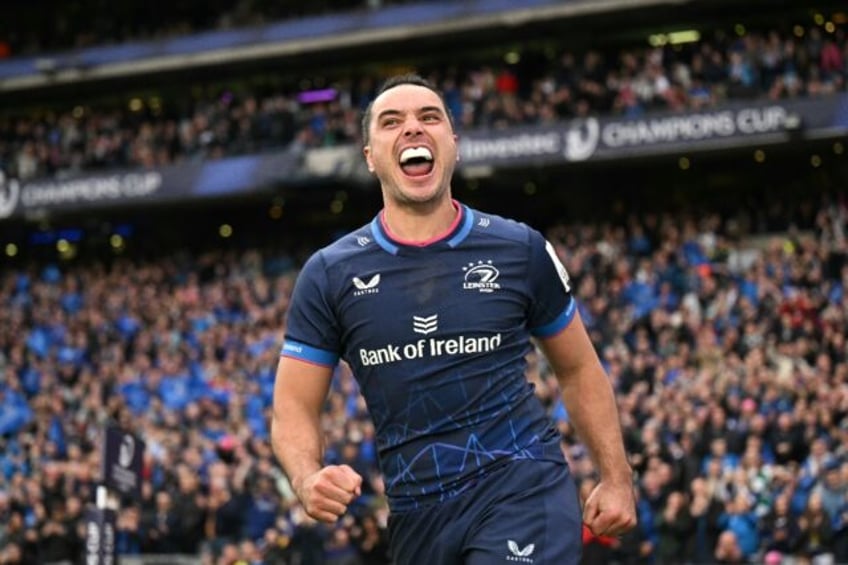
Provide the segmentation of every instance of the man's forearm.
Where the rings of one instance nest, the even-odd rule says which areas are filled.
[[[323,439],[321,431],[319,418],[305,410],[294,406],[285,406],[275,411],[271,426],[272,446],[274,452],[289,480],[295,493],[299,495],[298,491],[304,478],[320,470],[322,466],[323,456]]]
[[[575,373],[560,379],[565,406],[579,436],[586,446],[603,480],[617,481],[631,481],[632,474],[624,448],[618,412],[613,390],[604,374],[590,368],[581,368]]]

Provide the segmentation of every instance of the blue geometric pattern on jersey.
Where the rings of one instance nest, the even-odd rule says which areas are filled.
[[[567,309],[560,314],[554,321],[541,327],[535,328],[531,330],[531,334],[536,337],[545,338],[555,335],[568,326],[572,320],[576,312],[576,301],[572,299],[569,303]]]
[[[412,437],[439,437],[441,441],[426,442],[416,451],[409,449],[390,450],[393,455],[385,458],[382,467],[386,477],[387,492],[394,493],[391,502],[395,512],[410,509],[435,500],[442,500],[461,492],[470,484],[469,479],[483,474],[489,466],[505,459],[538,459],[561,460],[558,437],[534,409],[537,403],[532,387],[525,381],[517,382],[506,373],[495,373],[475,379],[462,380],[457,389],[461,395],[458,403],[465,408],[456,414],[445,409],[445,402],[438,394],[416,392],[409,395],[405,409],[401,411],[394,424],[378,427],[378,434],[388,445],[403,445]],[[436,489],[421,489],[417,485],[439,485]],[[491,391],[483,397],[479,391]]]
[[[434,502],[463,491],[479,477],[509,459],[542,459],[563,462],[558,433],[525,376],[530,335],[551,335],[563,329],[575,317],[576,307],[546,249],[542,235],[523,224],[460,207],[461,217],[450,233],[424,246],[408,245],[390,238],[377,217],[367,225],[314,254],[303,267],[295,285],[287,316],[286,343],[296,345],[284,354],[312,362],[339,356],[351,366],[375,426],[381,467],[391,508],[396,511]]]

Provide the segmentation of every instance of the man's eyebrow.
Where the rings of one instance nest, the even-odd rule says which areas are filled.
[[[378,120],[387,116],[395,116],[403,114],[400,110],[394,109],[387,109],[380,112],[377,117]],[[438,106],[425,106],[418,109],[416,113],[438,112],[436,113],[444,114],[444,111]]]
[[[402,113],[398,110],[390,109],[388,109],[379,113],[377,117],[379,119],[388,116],[400,115]]]

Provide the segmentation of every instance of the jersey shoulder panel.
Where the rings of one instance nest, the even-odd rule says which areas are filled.
[[[341,262],[350,259],[351,255],[355,255],[368,250],[375,242],[370,230],[370,224],[367,224],[346,234],[335,241],[327,245],[318,251],[324,263],[324,267],[329,269]]]
[[[475,217],[475,221],[473,229],[473,233],[478,236],[499,238],[521,244],[528,245],[531,240],[531,235],[535,230],[525,223],[520,221],[493,214],[473,210]]]

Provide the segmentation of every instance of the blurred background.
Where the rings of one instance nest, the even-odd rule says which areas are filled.
[[[290,293],[298,268],[311,252],[372,219],[380,207],[379,187],[362,162],[359,120],[383,78],[399,72],[414,71],[438,84],[457,122],[461,159],[453,186],[455,196],[472,207],[526,221],[549,236],[571,274],[583,316],[617,394],[639,500],[639,527],[620,540],[584,536],[584,563],[848,563],[848,263],[848,137],[848,6],[836,0],[552,0],[362,1],[174,0],[167,5],[133,0],[5,0],[0,12],[0,563],[84,563],[87,510],[95,502],[105,425],[116,425],[144,440],[141,498],[118,500],[115,543],[120,563],[388,565],[385,504],[372,427],[354,377],[340,365],[324,413],[328,463],[348,463],[368,478],[362,496],[336,526],[317,525],[304,515],[270,450],[268,431],[273,381]],[[572,428],[545,360],[535,353],[528,358],[528,377],[562,433],[562,446],[584,493],[598,477]]]

